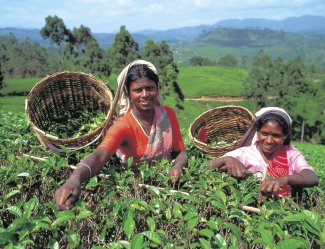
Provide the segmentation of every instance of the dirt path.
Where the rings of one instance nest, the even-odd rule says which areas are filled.
[[[225,97],[227,96],[219,97],[202,96],[199,98],[185,98],[185,100],[202,101],[215,101],[232,102],[238,102],[243,101],[245,100],[241,97]]]

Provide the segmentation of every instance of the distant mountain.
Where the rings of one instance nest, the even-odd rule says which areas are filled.
[[[28,38],[32,41],[34,41],[40,44],[45,46],[49,46],[50,45],[50,41],[44,39],[40,34],[40,30],[38,29],[30,29],[12,28],[9,27],[5,28],[0,28],[0,36],[6,36],[10,34],[11,32],[18,40],[22,41]]]
[[[217,61],[222,57],[227,55],[231,55],[237,58],[238,62],[244,64],[248,61],[252,61],[258,51],[262,49],[273,58],[280,57],[284,59],[291,59],[299,56],[305,59],[306,62],[324,70],[325,68],[325,34],[320,34],[300,32],[287,32],[268,29],[244,28],[240,29],[230,28],[219,28],[214,29],[187,43],[180,46],[173,47],[174,57],[178,63],[186,63],[194,56],[201,56],[212,60]]]
[[[251,28],[261,29],[265,28],[275,30],[287,32],[304,32],[325,33],[325,17],[321,16],[314,16],[307,15],[299,17],[290,17],[280,21],[269,20],[265,19],[257,19],[253,18],[240,20],[241,19],[232,19],[224,20],[220,21],[213,25],[215,27],[223,27],[240,29]]]
[[[266,28],[268,29],[289,32],[311,32],[321,34],[325,34],[325,17],[319,16],[302,16],[300,17],[292,17],[279,21],[263,19],[245,19],[241,20],[237,19],[231,19],[220,21],[213,25],[202,25],[190,27],[186,27],[164,30],[160,31],[156,30],[143,30],[135,32],[131,32],[132,35],[141,47],[148,39],[153,39],[155,42],[159,42],[165,39],[171,47],[179,46],[197,39],[215,29],[224,27],[238,29],[248,29],[246,28],[262,29]],[[17,39],[22,40],[26,39],[28,37],[32,40],[37,42],[45,46],[50,46],[50,40],[45,40],[41,37],[39,29],[30,29],[8,28],[0,28],[0,36],[5,36],[10,33],[14,34]],[[92,33],[102,47],[105,49],[110,46],[114,39],[116,33]]]

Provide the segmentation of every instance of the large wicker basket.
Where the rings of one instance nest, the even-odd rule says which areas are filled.
[[[222,106],[207,111],[198,116],[189,127],[189,136],[194,145],[201,151],[214,157],[218,157],[229,151],[237,148],[245,133],[255,119],[254,115],[250,111],[243,107],[239,106]],[[217,144],[211,145],[210,141],[221,141],[225,144]],[[206,141],[201,141],[204,140],[199,135],[203,129]]]
[[[65,71],[49,75],[44,78],[34,86],[28,95],[25,102],[25,110],[27,119],[34,130],[39,140],[45,147],[55,151],[63,151],[60,148],[61,145],[70,150],[79,150],[91,144],[96,143],[108,127],[114,115],[115,108],[112,104],[113,100],[113,96],[111,90],[101,80],[90,74],[86,74],[82,72],[73,72]],[[93,131],[75,138],[60,138],[47,133],[46,131],[52,120],[56,120],[61,115],[67,112],[71,113],[82,110],[100,111],[106,114],[106,120],[102,125]]]

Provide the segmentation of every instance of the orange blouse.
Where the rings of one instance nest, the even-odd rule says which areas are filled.
[[[98,149],[103,149],[109,151],[111,156],[116,153],[118,148],[126,157],[133,157],[133,164],[138,163],[144,154],[147,146],[148,140],[148,136],[142,129],[139,123],[135,119],[129,110],[125,115],[117,119],[114,124],[110,127],[106,133],[102,142],[98,147]],[[182,138],[178,121],[174,111],[170,107],[164,106],[162,107],[167,111],[170,122],[171,123],[173,140],[172,143],[172,151],[180,151],[185,149],[184,143]]]

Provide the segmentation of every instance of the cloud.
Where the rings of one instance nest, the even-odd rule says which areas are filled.
[[[223,19],[236,18],[254,18],[283,19],[290,16],[313,15],[324,15],[325,11],[325,2],[322,0],[249,0],[245,1],[239,0],[166,0],[162,1],[142,0],[60,0],[54,1],[50,0],[0,0],[0,27],[8,26],[41,28],[45,23],[45,17],[49,15],[56,15],[63,19],[68,28],[79,27],[81,24],[92,29],[93,32],[109,32],[109,30],[117,30],[121,25],[125,25],[131,31],[142,29],[166,29],[184,26],[190,26],[204,24],[213,24]]]

